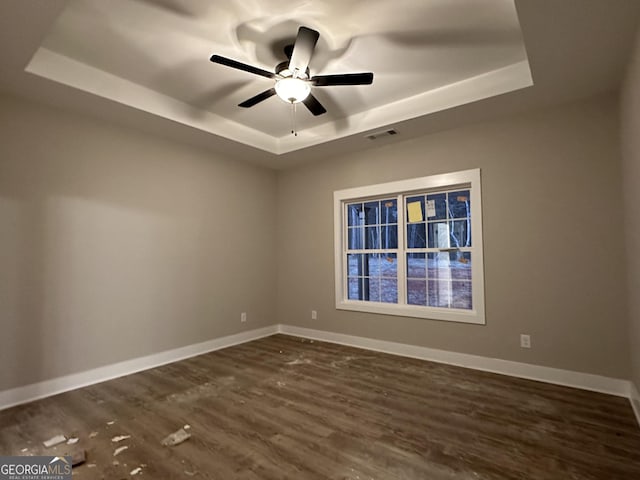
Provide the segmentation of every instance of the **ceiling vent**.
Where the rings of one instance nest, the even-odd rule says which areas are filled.
[[[381,138],[396,135],[399,133],[394,129],[390,129],[388,130],[387,130],[375,132],[366,136],[367,139],[372,140],[376,140]]]

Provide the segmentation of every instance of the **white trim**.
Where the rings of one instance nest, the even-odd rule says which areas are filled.
[[[640,427],[640,392],[636,386],[633,382],[629,382],[630,386],[629,387],[629,396],[632,408],[634,412],[638,424]]]
[[[33,56],[25,71],[97,96],[150,113],[207,133],[220,136],[278,155],[284,154],[329,141],[361,133],[455,107],[532,86],[533,82],[528,60],[524,59],[503,67],[436,88],[347,117],[346,128],[337,130],[332,122],[324,122],[319,125],[303,129],[297,136],[285,135],[286,127],[280,136],[267,134],[256,129],[184,103],[173,98],[41,46]],[[235,52],[222,50],[217,53],[233,57]],[[286,113],[286,104],[280,106]],[[514,19],[517,26],[517,15]]]
[[[334,191],[334,251],[335,303],[336,309],[381,314],[485,325],[483,246],[482,236],[481,171],[477,168],[467,170],[345,189]],[[473,261],[472,290],[472,310],[411,305],[407,304],[403,294],[404,286],[398,290],[398,303],[349,300],[347,293],[347,269],[345,259],[347,236],[345,229],[345,206],[347,202],[365,201],[370,198],[398,196],[398,248],[395,250],[399,267],[398,276],[400,283],[404,285],[403,267],[407,250],[403,240],[404,224],[403,216],[405,207],[401,198],[414,192],[418,194],[423,192],[459,187],[470,190],[471,202],[471,230],[473,237],[473,245],[463,250],[471,252]]]
[[[280,324],[223,337],[86,371],[52,379],[0,392],[0,410],[138,372],[280,333],[349,346],[479,370],[603,393],[629,398],[637,420],[640,427],[640,392],[631,381],[590,374],[473,355],[453,352],[368,338]]]
[[[403,356],[495,373],[598,392],[630,398],[630,382],[626,380],[554,368],[474,355],[435,349],[331,332],[286,325],[280,325],[278,331],[282,333],[317,340]]]
[[[105,381],[175,362],[224,348],[270,336],[278,332],[278,325],[271,326],[222,337],[203,342],[113,364],[32,384],[11,389],[0,392],[0,410]]]
[[[200,109],[169,96],[53,51],[41,46],[26,67],[25,71],[104,98],[180,123],[189,127],[224,137],[272,153],[277,153],[273,137],[258,130],[213,113],[204,109]]]

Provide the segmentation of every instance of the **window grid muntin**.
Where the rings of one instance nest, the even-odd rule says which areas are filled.
[[[418,226],[424,226],[424,247],[409,247],[408,234],[404,252],[404,256],[407,272],[403,283],[407,285],[403,304],[426,307],[469,310],[473,309],[472,289],[473,271],[471,217],[472,213],[470,202],[471,188],[454,187],[438,190],[403,195],[403,212],[408,212],[410,203],[420,203],[422,220],[414,222],[406,221],[406,231],[413,230],[414,235],[419,228],[409,228],[413,225]],[[429,255],[445,254],[456,251],[459,257],[466,260],[468,253],[468,261],[464,262],[470,264],[470,279],[454,279],[455,267],[449,269],[450,278],[435,278],[430,276]],[[409,263],[412,254],[425,254],[425,277],[409,277]],[[447,231],[446,238],[446,245],[430,246],[436,243],[433,239],[434,234],[429,225],[444,225]],[[463,246],[453,245],[455,225],[466,221],[466,237],[463,241]],[[420,282],[424,282],[425,303],[414,303],[416,296],[411,287],[420,286]],[[452,196],[456,203],[464,202],[465,208],[465,216],[457,215],[451,205]],[[439,297],[448,293],[449,297],[446,306],[441,304],[434,305],[432,301],[434,297]],[[433,201],[435,214],[429,217],[429,201]],[[462,306],[458,299],[469,297],[469,302]],[[440,212],[439,204],[444,203],[444,212]],[[437,292],[433,293],[433,287],[437,286]],[[467,295],[469,289],[471,293]]]
[[[335,263],[336,309],[437,320],[441,320],[477,324],[485,324],[485,314],[482,224],[481,179],[480,169],[467,170],[375,184],[367,185],[334,191],[334,219]],[[351,301],[347,300],[344,294],[345,289],[346,273],[344,262],[345,235],[344,222],[344,206],[348,203],[398,195],[410,196],[442,191],[454,191],[460,189],[470,190],[471,224],[474,235],[473,245],[470,249],[474,255],[473,266],[472,288],[473,310],[435,308],[403,304],[391,305],[371,302]],[[406,261],[398,260],[398,277],[405,278]],[[399,201],[398,216],[398,224],[404,226],[404,206]],[[405,245],[404,236],[405,228],[398,228],[398,241],[400,246]],[[403,289],[403,281],[398,287],[399,298],[404,298]]]
[[[398,272],[401,263],[399,255],[398,241],[399,225],[399,208],[401,197],[397,196],[386,195],[359,199],[350,199],[344,202],[343,210],[346,220],[343,224],[343,231],[346,230],[346,235],[343,235],[343,276],[345,280],[343,287],[343,298],[349,301],[372,303],[376,303],[376,299],[351,299],[351,288],[352,280],[356,279],[363,290],[360,296],[365,297],[370,297],[371,291],[371,280],[380,284],[379,292],[383,292],[381,286],[383,282],[396,281],[396,302],[382,302],[382,294],[378,295],[378,303],[389,303],[398,304],[399,291],[398,286],[399,281]],[[367,270],[366,274],[353,276],[350,273],[349,255],[368,255],[377,256],[384,255],[388,258],[395,257],[396,276],[373,276],[369,274],[368,257],[366,262]],[[367,228],[377,230],[376,234],[378,246],[382,246],[382,229],[385,228],[388,234],[390,227],[395,227],[396,237],[396,248],[367,248]],[[349,237],[350,231],[355,229],[362,230],[364,234],[364,240],[360,244],[361,248],[351,248],[351,243]],[[361,223],[353,226],[351,208],[358,205],[362,207],[360,217]],[[370,222],[365,206],[378,203],[375,222]],[[390,221],[388,215],[395,204],[396,222]],[[387,214],[383,223],[383,213]],[[364,266],[364,262],[358,264]]]
[[[429,304],[429,285],[434,283],[469,284],[473,294],[472,283],[473,269],[469,280],[430,278],[428,272],[424,279],[427,298],[426,305],[409,303],[409,282],[423,279],[411,277],[407,273],[409,256],[413,253],[447,253],[454,250],[461,254],[468,253],[470,257],[469,261],[473,266],[472,249],[472,242],[467,246],[451,247],[451,232],[448,236],[448,247],[429,247],[429,225],[444,224],[450,227],[455,222],[467,221],[467,231],[471,231],[471,206],[467,207],[465,216],[454,216],[450,204],[450,195],[466,193],[470,204],[471,185],[457,185],[443,189],[430,189],[407,193],[399,193],[395,198],[388,196],[357,199],[350,199],[344,202],[345,212],[349,212],[351,206],[361,205],[365,223],[354,225],[348,217],[345,224],[346,230],[357,228],[366,231],[366,227],[379,227],[378,236],[382,227],[396,226],[398,248],[367,248],[366,233],[363,244],[364,248],[355,249],[349,247],[348,234],[344,244],[348,247],[344,250],[345,278],[344,298],[350,301],[372,303],[376,300],[352,299],[350,293],[350,280],[357,278],[396,280],[397,300],[396,304],[404,306],[413,306],[425,308],[444,308],[452,310],[458,309],[449,302],[449,306],[434,306]],[[396,268],[396,277],[365,275],[351,276],[349,270],[349,255],[362,254],[395,254]],[[396,204],[396,222],[382,222],[380,217],[373,223],[368,223],[365,209],[367,205],[378,203],[377,216],[382,210],[382,203],[395,200]],[[409,225],[425,225],[425,247],[415,248],[409,248],[406,242],[405,234],[408,229]],[[439,195],[445,195],[445,213],[444,218],[429,219],[427,210],[428,200]],[[403,221],[407,210],[408,201],[422,198],[422,212],[423,220],[419,222]],[[472,301],[469,308],[460,308],[460,310],[470,310],[474,307]],[[473,234],[467,234],[471,239]]]

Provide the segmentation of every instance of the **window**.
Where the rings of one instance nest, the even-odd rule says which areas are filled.
[[[472,323],[484,324],[484,292],[480,187],[480,170],[472,170],[338,191],[334,192],[336,295],[336,308],[341,309]]]

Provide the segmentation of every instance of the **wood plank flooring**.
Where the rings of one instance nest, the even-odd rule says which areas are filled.
[[[538,480],[640,480],[640,432],[627,399],[622,398],[281,335],[277,335],[78,390],[0,412],[0,455],[63,454],[69,447],[65,445],[46,450],[41,442],[58,433],[81,438],[78,445],[87,450],[87,463],[74,469],[74,479],[126,479],[137,466],[143,469],[137,477],[163,480],[188,478],[230,480],[320,479],[379,480],[422,479],[497,480],[507,479]],[[159,444],[164,437],[188,423],[192,437],[178,446],[164,447]],[[114,444],[113,436],[130,434],[131,438]],[[114,450],[122,445],[129,447],[114,458]]]

